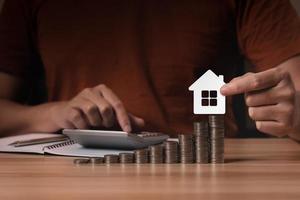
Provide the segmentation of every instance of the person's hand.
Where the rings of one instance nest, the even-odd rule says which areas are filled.
[[[105,85],[101,84],[93,88],[86,88],[71,100],[66,102],[59,102],[52,106],[51,113],[51,117],[55,124],[60,128],[72,128],[85,129],[93,127],[99,128],[104,127],[109,128],[118,125],[122,128],[122,130],[127,132],[131,132],[133,128],[140,128],[144,126],[144,120],[131,114],[127,112],[122,102],[112,90]]]
[[[248,108],[249,116],[255,121],[257,129],[262,132],[281,137],[298,131],[299,115],[299,104],[296,96],[296,92],[294,86],[288,73],[279,68],[275,68],[258,73],[248,73],[240,77],[235,78],[221,88],[221,93],[226,96],[245,93],[245,101]]]

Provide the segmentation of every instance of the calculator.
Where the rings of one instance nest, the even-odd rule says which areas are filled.
[[[63,134],[68,136],[72,140],[87,148],[118,149],[131,150],[145,148],[149,146],[161,143],[168,139],[170,137],[166,134],[157,132],[149,132],[129,133],[121,131],[96,130],[71,129],[64,129]]]

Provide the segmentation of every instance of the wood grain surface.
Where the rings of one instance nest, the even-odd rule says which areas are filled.
[[[218,165],[180,164],[159,164],[154,165],[148,164],[141,165],[131,164],[123,165],[119,164],[105,165],[73,165],[73,158],[64,157],[18,154],[0,154],[0,200],[39,199],[70,199],[74,200],[81,199],[127,199],[131,200],[160,199],[227,199],[231,200],[266,199],[278,200],[293,199],[300,200],[300,145],[289,139],[227,139],[226,144],[226,163]]]

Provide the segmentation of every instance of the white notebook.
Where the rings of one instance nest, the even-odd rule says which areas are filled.
[[[107,154],[118,154],[122,152],[133,152],[131,151],[120,150],[102,149],[91,149],[85,148],[71,140],[67,140],[62,142],[57,142],[42,144],[31,145],[29,146],[16,147],[10,144],[16,141],[28,140],[42,138],[49,138],[55,135],[52,133],[36,133],[32,134],[29,134],[0,138],[0,152],[28,153],[43,154],[49,154],[65,156],[88,157],[102,157]]]

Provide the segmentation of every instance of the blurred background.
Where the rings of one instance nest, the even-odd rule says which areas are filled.
[[[235,101],[233,110],[235,111],[235,115],[237,119],[237,124],[239,124],[240,128],[240,132],[244,133],[238,137],[267,137],[266,135],[262,134],[261,134],[256,131],[254,123],[249,118],[245,109],[244,100],[243,95],[239,96],[236,96],[234,100]],[[38,76],[42,80],[37,80],[42,84],[34,84],[41,86],[38,88],[33,88],[34,92],[35,91],[32,97],[29,101],[30,104],[36,104],[40,103],[44,101],[47,94],[45,94],[46,91],[44,83],[43,76]],[[297,11],[300,17],[300,0],[290,0],[292,4]],[[249,70],[251,68],[249,63],[245,62],[245,68],[242,70],[245,72]],[[0,0],[0,12],[1,14],[2,7],[5,0]]]
[[[300,0],[291,0],[291,2],[294,6],[300,16]],[[5,0],[0,0],[0,12],[3,4],[3,3]]]
[[[300,0],[291,0],[291,1],[298,13],[300,16]],[[0,0],[0,12],[1,10],[3,3],[5,0]]]
[[[291,0],[291,1],[298,13],[299,15],[300,13],[300,1],[298,0]]]

